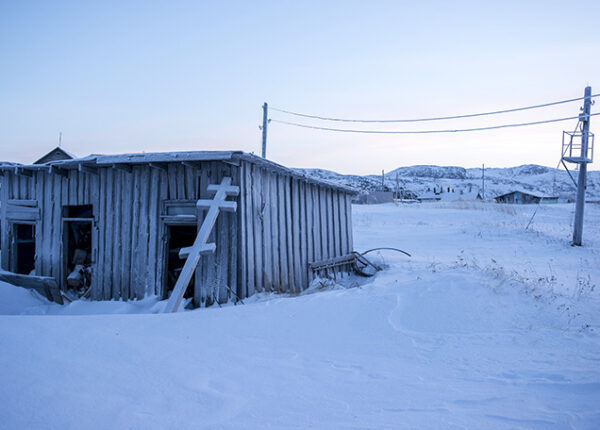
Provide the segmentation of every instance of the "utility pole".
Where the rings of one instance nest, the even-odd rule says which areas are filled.
[[[485,201],[485,166],[486,165],[482,164],[482,196],[481,196],[483,201]]]
[[[572,245],[577,246],[582,246],[583,221],[587,170],[588,156],[588,143],[591,107],[591,86],[585,87],[583,113],[579,114],[579,119],[582,123],[581,142],[581,152],[579,164],[579,169],[577,195],[575,216],[573,236],[573,240]]]
[[[59,138],[58,147],[61,147],[62,139],[62,132],[59,132]]]
[[[263,107],[263,115],[262,136],[262,158],[266,158],[267,133],[268,117],[268,104],[265,102],[262,107]]]
[[[382,190],[383,191],[385,191],[385,181],[384,170],[382,170],[381,184]]]

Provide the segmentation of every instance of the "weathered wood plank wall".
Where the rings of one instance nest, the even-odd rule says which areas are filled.
[[[216,241],[217,250],[215,254],[202,257],[195,276],[194,300],[197,304],[204,305],[250,296],[258,292],[299,292],[308,287],[314,277],[308,263],[351,253],[352,249],[351,195],[346,192],[291,176],[282,171],[241,159],[239,164],[209,161],[182,164],[171,162],[158,165],[141,164],[122,169],[101,166],[95,171],[65,170],[66,174],[50,173],[46,170],[36,170],[31,177],[6,171],[2,177],[1,199],[37,200],[41,215],[36,224],[36,250],[35,273],[40,276],[52,276],[62,285],[65,277],[63,262],[63,223],[62,208],[66,205],[93,205],[93,254],[92,299],[139,299],[149,294],[164,295],[167,242],[167,227],[162,217],[166,200],[195,200],[212,197],[205,190],[210,183],[219,183],[224,176],[230,176],[240,188],[238,212],[220,214],[211,239]],[[2,268],[9,269],[11,233],[8,222],[2,222]],[[344,275],[344,269],[332,269],[328,274],[332,276]],[[6,220],[6,203],[1,212],[2,219]],[[197,221],[201,224],[204,214],[200,211]]]
[[[271,291],[296,293],[306,289],[314,278],[308,263],[347,254],[352,251],[351,195],[343,191],[304,181],[254,163],[241,162],[242,196],[240,200],[240,264],[244,268],[237,294],[243,297],[249,296],[256,292],[267,292]],[[336,269],[336,276],[342,276],[349,268]]]

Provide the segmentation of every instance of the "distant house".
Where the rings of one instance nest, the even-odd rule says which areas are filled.
[[[76,158],[75,156],[69,153],[60,147],[56,147],[36,161],[32,164],[43,164],[54,161],[67,160]]]
[[[558,196],[550,196],[544,195],[540,193],[536,193],[520,190],[517,190],[494,197],[494,198],[497,203],[520,204],[554,203],[558,202]]]
[[[366,193],[362,194],[358,194],[353,201],[353,203],[360,204],[374,204],[389,203],[393,202],[394,198],[394,193],[390,191],[373,191]]]
[[[454,188],[450,188],[449,187],[445,189],[440,188],[439,192],[435,187],[433,191],[429,191],[418,196],[417,199],[422,202],[435,201],[465,201],[482,200],[481,194],[477,191],[471,191],[459,190],[459,192],[455,192]],[[446,189],[451,189],[448,193]]]

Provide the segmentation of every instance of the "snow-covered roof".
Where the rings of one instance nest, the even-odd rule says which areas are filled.
[[[109,167],[120,164],[131,165],[158,163],[185,162],[214,161],[231,161],[242,160],[250,162],[308,182],[353,194],[359,193],[356,189],[312,176],[281,165],[250,153],[246,153],[242,151],[180,151],[178,152],[158,152],[117,154],[113,155],[92,154],[85,157],[63,160],[52,161],[42,164],[23,165],[18,163],[0,164],[0,170],[12,170],[16,169],[31,170],[45,170],[50,168],[67,169],[67,170],[103,167]]]
[[[522,189],[513,189],[512,191],[499,195],[495,196],[494,199],[500,198],[515,193],[519,193],[532,196],[538,198],[558,198],[558,196],[554,196],[545,194],[541,192],[535,191],[530,191]]]
[[[68,152],[60,147],[56,147],[38,159],[32,164],[44,164],[48,161],[50,161],[53,159],[56,161],[60,160],[77,158],[76,156]],[[54,157],[61,157],[57,158]]]

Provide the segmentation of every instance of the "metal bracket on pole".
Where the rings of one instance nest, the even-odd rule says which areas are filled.
[[[566,133],[569,137],[569,142],[565,144],[565,133],[563,133],[563,144],[561,161],[564,165],[564,161],[579,164],[579,171],[577,185],[577,197],[575,209],[575,215],[572,246],[582,246],[583,222],[586,182],[587,182],[587,164],[592,162],[593,150],[593,135],[589,132],[590,124],[590,117],[592,100],[591,95],[592,94],[591,87],[585,87],[583,112],[578,116],[581,123],[581,133]],[[581,144],[577,145],[574,141],[574,137],[581,137]],[[590,135],[592,138],[590,147]]]

